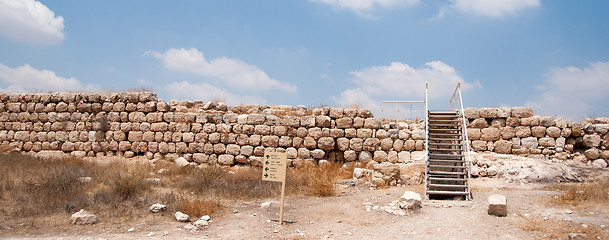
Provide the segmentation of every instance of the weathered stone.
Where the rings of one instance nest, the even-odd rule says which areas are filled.
[[[546,134],[546,127],[540,126],[534,126],[532,127],[531,128],[531,135],[534,137],[541,138],[545,136]]]
[[[501,107],[497,109],[497,117],[500,118],[507,118],[511,117],[511,108],[505,107]]]
[[[497,118],[498,116],[497,109],[495,108],[481,108],[479,111],[480,117],[483,118]]]
[[[480,118],[479,110],[476,108],[468,108],[464,109],[465,118],[471,119],[475,119]]]
[[[363,150],[366,151],[376,151],[378,148],[380,144],[380,140],[376,138],[368,138],[364,141],[363,146]]]
[[[467,131],[468,139],[471,140],[479,140],[481,136],[481,133],[480,129],[476,128],[468,128]]]
[[[149,207],[149,210],[153,213],[163,212],[167,210],[167,206],[159,203],[155,203]]]
[[[393,140],[389,139],[391,138],[386,138],[381,140],[380,145],[381,150],[386,151],[390,150],[393,146]]]
[[[316,116],[315,120],[316,122],[316,126],[318,127],[327,128],[331,127],[331,118],[327,116]]]
[[[218,163],[222,165],[233,165],[235,162],[235,156],[228,154],[223,154],[218,156]]]
[[[586,147],[596,147],[600,146],[601,141],[601,137],[599,135],[593,134],[588,134],[584,135],[582,144]]]
[[[527,149],[537,149],[538,145],[538,143],[537,138],[533,137],[529,137],[521,139],[521,143],[522,147],[526,148]]]
[[[588,159],[593,160],[600,158],[600,151],[598,149],[594,148],[591,148],[584,151],[584,154]]]
[[[479,119],[474,119],[470,124],[469,126],[473,128],[478,128],[480,129],[488,127],[488,122],[483,118],[477,118]]]
[[[532,116],[534,117],[522,118],[521,121],[521,125],[524,126],[539,126],[539,118],[536,116]]]
[[[362,151],[359,153],[358,160],[363,163],[367,163],[371,161],[372,159],[372,153],[368,151]]]
[[[556,142],[555,138],[547,137],[543,137],[538,140],[538,144],[541,146],[546,147],[555,147],[556,143]]]
[[[415,130],[413,130],[411,134],[411,138],[415,140],[421,140],[425,139],[426,135],[425,130],[419,129]]]
[[[481,130],[482,135],[481,138],[482,140],[487,141],[495,141],[500,139],[501,133],[499,129],[494,127],[488,127],[490,128],[485,128]]]
[[[406,191],[401,197],[400,204],[400,208],[408,210],[414,210],[416,209],[421,208],[421,202],[422,198],[421,197],[418,193],[410,191]]]
[[[181,222],[188,222],[190,220],[190,216],[179,211],[177,211],[174,215],[174,216],[176,220],[176,221]]]
[[[531,108],[527,107],[513,107],[512,109],[511,116],[517,118],[523,118],[532,117],[533,115],[533,111]]]
[[[373,129],[378,129],[381,127],[382,119],[380,118],[366,118],[364,124],[364,128]]]
[[[93,214],[90,213],[83,209],[81,209],[81,210],[71,215],[70,220],[71,223],[75,225],[90,225],[94,224],[98,222],[98,218]]]
[[[501,133],[501,138],[506,140],[514,138],[516,136],[516,132],[514,128],[512,127],[504,127],[500,129]]]
[[[485,141],[476,140],[471,142],[473,143],[471,144],[474,151],[486,151],[487,149],[487,142]]]
[[[496,142],[495,141],[493,151],[497,153],[504,154],[509,154],[511,153],[512,145],[513,145],[512,141],[502,140],[500,140]]]
[[[501,118],[496,118],[491,120],[491,126],[499,128],[507,126],[506,125],[506,120]]]
[[[598,160],[594,160],[592,163],[593,166],[599,168],[606,168],[608,165],[606,160],[602,159],[596,159]]]
[[[335,147],[335,142],[333,138],[329,137],[321,137],[317,142],[318,147],[322,149],[322,150],[329,151],[334,149]]]
[[[507,216],[507,200],[505,196],[501,195],[490,195],[488,199],[488,213],[489,215],[493,215],[503,217]]]
[[[321,159],[325,156],[325,152],[323,150],[319,149],[316,149],[310,152],[311,153],[311,157],[315,158],[316,159]]]
[[[388,153],[384,151],[374,151],[373,160],[380,163],[380,162],[384,162],[387,161]]]
[[[189,163],[184,157],[180,157],[175,159],[175,162],[178,167],[184,167],[189,165]]]

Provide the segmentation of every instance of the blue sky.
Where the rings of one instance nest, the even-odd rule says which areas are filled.
[[[9,92],[152,89],[163,99],[221,100],[231,104],[268,104],[318,106],[359,106],[371,108],[377,114],[381,100],[423,100],[424,81],[430,81],[429,102],[432,109],[446,109],[456,83],[461,80],[465,107],[531,106],[539,114],[564,117],[578,121],[591,116],[609,116],[609,10],[609,1],[599,0],[578,1],[562,0],[361,0],[155,1],[68,1],[0,0],[0,91]]]

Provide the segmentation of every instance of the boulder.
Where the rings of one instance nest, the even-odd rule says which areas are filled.
[[[75,225],[91,225],[97,223],[98,220],[96,216],[88,212],[83,209],[81,209],[81,210],[73,214],[70,218],[70,222]]]
[[[149,209],[152,213],[156,213],[165,211],[167,210],[167,206],[162,204],[157,203],[152,205],[149,208]]]
[[[533,111],[531,108],[527,107],[513,107],[512,109],[511,116],[517,118],[521,118],[532,117],[533,115]]]
[[[401,197],[400,204],[400,208],[403,209],[410,210],[414,210],[420,208],[421,208],[421,195],[415,192],[410,191],[406,191]]]
[[[488,213],[489,215],[493,215],[503,217],[507,216],[507,200],[505,196],[495,194],[497,195],[493,195],[489,196],[488,201]]]
[[[183,213],[179,211],[177,211],[174,215],[177,221],[180,222],[188,222],[190,217],[186,214]]]
[[[359,179],[371,176],[373,172],[372,170],[363,168],[354,168],[353,173],[353,178],[355,179]]]
[[[606,168],[608,164],[607,163],[604,159],[597,159],[592,162],[592,165],[597,168]]]
[[[582,142],[585,147],[596,147],[600,146],[601,141],[601,137],[599,135],[593,134],[586,134],[588,135],[584,135],[583,140],[583,142]]]
[[[176,165],[180,167],[184,167],[189,165],[189,163],[184,157],[180,157],[176,159],[175,160]]]
[[[193,224],[197,229],[201,229],[206,227],[210,224],[209,223],[208,221],[203,219],[200,219],[196,221]]]

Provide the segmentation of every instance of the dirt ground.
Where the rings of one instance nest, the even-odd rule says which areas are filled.
[[[544,239],[553,238],[566,239],[569,232],[589,229],[596,231],[588,235],[593,239],[607,239],[609,235],[609,209],[591,206],[570,208],[570,205],[559,205],[549,201],[560,192],[545,189],[543,184],[527,184],[507,183],[500,179],[472,179],[474,201],[424,201],[422,208],[408,213],[404,216],[393,215],[381,209],[400,197],[407,189],[423,194],[423,186],[403,186],[384,189],[373,189],[363,186],[339,185],[335,196],[323,198],[303,196],[286,197],[284,219],[287,223],[279,226],[279,198],[262,201],[236,203],[224,215],[213,217],[208,228],[195,231],[184,230],[185,223],[176,222],[169,214],[160,215],[153,214],[141,219],[127,221],[100,219],[100,223],[90,226],[75,226],[68,223],[69,214],[65,216],[66,224],[47,229],[37,228],[35,223],[21,223],[30,227],[14,228],[0,226],[0,238],[7,239]],[[508,198],[508,217],[491,216],[487,214],[487,199],[490,194],[502,194]],[[545,223],[549,226],[561,225],[561,232],[557,235],[552,235],[546,232],[529,229],[543,228]],[[266,201],[273,201],[270,208],[262,208],[260,204]]]

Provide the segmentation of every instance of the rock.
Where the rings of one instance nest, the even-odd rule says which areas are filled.
[[[583,145],[586,147],[597,147],[599,146],[601,142],[601,138],[599,135],[593,134],[588,134],[583,137]]]
[[[532,117],[533,115],[533,111],[531,108],[527,107],[513,107],[512,109],[511,116],[517,118],[521,118]]]
[[[177,211],[174,215],[177,221],[180,222],[187,222],[189,221],[189,217],[188,215],[183,213],[179,211]]]
[[[593,160],[598,159],[600,156],[600,151],[598,149],[594,148],[590,148],[585,151],[584,154],[588,159]]]
[[[507,216],[507,200],[505,196],[501,195],[490,195],[488,199],[489,204],[488,207],[488,213],[489,215],[493,215],[503,217]]]
[[[196,221],[195,221],[193,225],[198,229],[204,228],[208,226],[209,224],[210,223],[206,220],[201,219]]]
[[[70,220],[71,223],[75,225],[91,225],[97,223],[98,220],[96,216],[88,212],[83,209],[79,210],[81,211],[75,213],[71,215]]]
[[[354,168],[353,173],[353,178],[355,179],[359,179],[370,176],[372,175],[373,171],[369,169],[359,168]]]
[[[260,204],[261,208],[270,208],[272,203],[273,202],[264,202]]]
[[[569,233],[568,235],[568,239],[571,240],[586,240],[588,239],[587,235],[578,233]]]
[[[406,191],[401,197],[400,206],[401,209],[412,210],[413,210],[417,209],[421,207],[421,197],[418,193],[410,191]]]
[[[167,210],[167,206],[162,204],[157,203],[152,205],[149,208],[149,209],[152,213],[156,213],[165,211]]]
[[[189,165],[189,163],[184,157],[180,157],[176,159],[175,160],[176,165],[180,167],[184,167]]]
[[[592,163],[593,166],[599,168],[606,168],[608,165],[606,161],[602,159],[596,159],[598,160],[594,160]]]
[[[205,215],[200,218],[201,220],[210,221],[211,219],[209,215]]]

